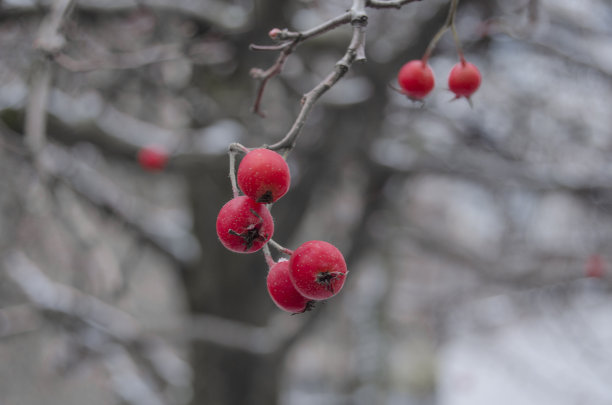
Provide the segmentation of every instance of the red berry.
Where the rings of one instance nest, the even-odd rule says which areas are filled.
[[[329,298],[338,293],[342,288],[346,278],[347,270],[346,264],[342,254],[336,247],[329,243],[322,241],[310,241],[303,244],[295,250],[291,256],[290,263],[290,276],[293,283],[296,288],[304,297],[316,300],[321,300]]]
[[[593,254],[587,260],[585,268],[585,272],[587,277],[596,278],[600,278],[604,277],[606,270],[606,266],[605,259],[601,255],[597,254]]]
[[[269,211],[265,205],[258,203],[245,196],[239,196],[227,202],[221,209],[218,215],[216,224],[217,234],[222,244],[229,250],[240,253],[251,253],[261,249],[266,242],[272,237],[274,230],[274,225],[272,217]]]
[[[416,100],[424,98],[433,89],[435,82],[433,71],[429,65],[421,60],[412,60],[405,64],[400,70],[398,74],[398,82],[401,87],[409,98]]]
[[[289,261],[286,260],[275,263],[270,269],[267,276],[267,286],[270,296],[276,305],[282,310],[293,313],[302,313],[312,308],[313,302],[299,293],[294,286],[290,278],[289,271]]]
[[[468,98],[479,88],[481,81],[481,74],[476,66],[468,62],[463,61],[458,63],[451,69],[448,80],[449,89],[454,93],[455,93],[457,98],[462,97]]]
[[[140,149],[137,156],[138,162],[142,168],[146,170],[153,171],[157,171],[162,170],[165,166],[167,162],[168,156],[166,151],[162,147],[156,146],[147,146]]]
[[[269,149],[260,148],[252,150],[245,155],[240,163],[237,173],[237,181],[239,186],[243,193],[258,202],[263,203],[271,203],[277,200],[287,192],[290,184],[290,174],[288,165],[281,155]]]

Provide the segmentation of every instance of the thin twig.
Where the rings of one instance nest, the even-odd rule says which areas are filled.
[[[279,55],[275,63],[271,67],[264,71],[264,70],[257,68],[253,68],[250,73],[253,78],[259,80],[256,96],[252,109],[253,112],[265,118],[265,115],[261,109],[261,101],[268,81],[275,76],[281,73],[283,67],[288,57],[295,49],[300,41],[298,37],[286,45]]]
[[[325,79],[303,96],[302,103],[302,107],[293,125],[283,139],[276,143],[268,146],[269,149],[288,152],[293,148],[309,114],[317,100],[328,90],[332,87],[344,76],[355,61],[363,59],[365,54],[363,50],[365,42],[365,27],[367,24],[367,15],[364,8],[365,0],[355,0],[354,6],[351,10],[351,22],[353,26],[353,34],[351,42],[344,56],[336,63],[334,71],[329,74]]]
[[[25,142],[36,161],[39,154],[44,147],[46,135],[47,111],[47,107],[51,78],[51,69],[50,62],[45,59],[33,67],[30,89],[28,96],[27,106],[25,112]]]
[[[402,0],[390,1],[370,0],[366,0],[366,7],[373,8],[377,9],[392,8],[400,9],[403,5],[414,2],[423,0]]]
[[[274,259],[271,254],[268,244],[265,244],[262,250],[267,264],[269,269],[271,269],[276,263]]]
[[[233,198],[237,198],[239,195],[239,190],[237,184],[235,162],[237,153],[248,153],[249,151],[248,149],[239,143],[231,143],[228,149],[229,159],[229,175],[232,188]]]
[[[291,250],[281,245],[272,239],[270,239],[268,243],[269,244],[273,247],[280,252],[289,256],[290,256],[294,253]]]
[[[261,109],[261,101],[267,84],[270,79],[280,74],[288,57],[297,47],[302,42],[313,37],[323,34],[337,27],[351,22],[353,14],[349,11],[304,32],[289,31],[285,29],[279,32],[275,38],[279,40],[283,40],[288,41],[281,44],[271,46],[251,45],[249,49],[256,50],[282,50],[274,64],[269,68],[265,70],[255,68],[251,70],[251,76],[259,81],[256,97],[252,108],[253,112],[263,117],[265,116]]]
[[[352,22],[353,18],[353,13],[349,11],[325,22],[318,26],[306,31],[299,33],[295,35],[300,37],[302,42],[303,41],[311,38],[325,33],[342,25],[347,24]]]
[[[422,59],[423,63],[427,63],[428,60],[436,46],[439,41],[449,28],[452,28],[453,32],[454,39],[457,47],[457,50],[461,58],[463,58],[461,48],[456,31],[454,27],[454,23],[459,0],[451,0],[448,14],[446,20],[444,24],[434,36],[428,45]]]
[[[65,39],[59,32],[73,4],[73,0],[55,0],[50,11],[40,25],[34,44],[43,54],[43,59],[33,67],[33,70],[25,117],[25,136],[26,144],[30,149],[36,166],[40,166],[39,155],[45,143],[47,119],[47,106],[51,83],[52,69],[48,56],[61,50],[65,44]]]
[[[53,54],[58,52],[65,46],[65,40],[64,36],[60,34],[60,30],[72,8],[74,0],[55,0],[52,5],[51,10],[41,24],[35,42],[35,47],[48,54]]]

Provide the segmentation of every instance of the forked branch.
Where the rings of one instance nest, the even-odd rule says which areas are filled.
[[[269,34],[274,39],[286,42],[272,46],[263,46],[251,45],[252,50],[275,50],[281,52],[275,63],[268,70],[252,69],[251,74],[259,83],[253,108],[254,112],[263,116],[261,109],[261,102],[265,88],[269,80],[280,73],[289,56],[299,44],[308,39],[329,31],[342,25],[350,23],[353,28],[352,39],[344,55],[336,64],[333,71],[322,81],[304,95],[301,101],[302,106],[293,124],[286,135],[279,141],[266,147],[282,152],[285,156],[294,147],[308,116],[317,100],[346,74],[355,61],[365,61],[365,34],[368,18],[366,7],[381,9],[386,8],[400,8],[404,5],[418,0],[381,1],[377,0],[353,0],[352,8],[346,12],[318,26],[306,31],[298,32],[274,29]]]

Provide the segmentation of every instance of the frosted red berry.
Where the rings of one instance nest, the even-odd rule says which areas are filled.
[[[148,146],[141,148],[138,152],[137,158],[138,162],[143,169],[151,171],[158,171],[163,169],[166,165],[168,159],[168,155],[165,149],[161,147],[157,146]]]
[[[293,313],[302,313],[311,309],[313,305],[313,301],[305,297],[298,292],[290,279],[289,270],[289,261],[285,260],[275,263],[270,269],[267,276],[267,286],[270,297],[279,308],[285,311]]]
[[[216,228],[218,237],[222,244],[229,250],[240,253],[251,253],[259,250],[272,237],[274,230],[274,225],[272,217],[266,206],[255,201],[245,196],[239,196],[227,202],[221,209],[217,217]]]
[[[451,69],[448,80],[449,89],[455,94],[457,98],[464,97],[468,98],[473,94],[474,94],[481,84],[481,75],[478,68],[471,63],[464,61],[458,63]]]
[[[245,195],[260,203],[271,203],[276,201],[286,193],[290,185],[290,174],[288,165],[281,155],[271,150],[263,148],[259,148],[248,152],[241,160],[237,173],[237,181],[240,188]]]
[[[421,60],[412,60],[403,65],[398,74],[398,82],[405,94],[410,98],[416,100],[422,99],[429,94],[434,87],[435,80],[433,71],[429,65]]]
[[[337,294],[342,288],[346,278],[347,270],[346,264],[343,256],[337,248],[328,242],[320,241],[310,241],[301,245],[292,253],[290,261],[290,277],[297,291],[305,297],[314,300],[321,300],[329,298]]]

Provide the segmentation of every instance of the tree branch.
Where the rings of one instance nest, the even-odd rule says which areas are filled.
[[[51,68],[49,60],[44,60],[33,67],[31,83],[28,95],[27,105],[25,111],[25,122],[24,126],[25,138],[25,142],[35,159],[36,160],[45,143],[47,119],[47,106],[51,80]]]
[[[423,0],[400,0],[392,1],[370,0],[366,0],[366,7],[377,9],[392,8],[400,9],[403,5],[414,2]]]
[[[265,118],[265,114],[261,111],[261,102],[267,84],[270,79],[281,73],[283,67],[288,57],[295,49],[301,40],[297,38],[285,45],[276,61],[271,67],[264,71],[264,70],[257,68],[251,69],[250,73],[253,78],[259,80],[256,93],[256,97],[252,109],[253,112]],[[251,49],[261,49],[254,46],[251,46]]]
[[[275,63],[265,71],[255,67],[251,71],[251,76],[259,81],[256,98],[252,110],[262,117],[266,115],[261,111],[261,100],[267,84],[270,79],[281,73],[283,67],[288,57],[297,47],[302,42],[315,36],[320,35],[337,27],[351,22],[352,13],[349,11],[330,20],[318,26],[303,32],[296,32],[285,30],[280,31],[275,37],[275,39],[282,40],[291,40],[277,46],[267,47],[255,45],[249,46],[253,50],[282,50]]]
[[[251,11],[247,8],[232,2],[217,0],[196,1],[190,0],[176,0],[167,2],[156,0],[133,0],[111,1],[87,0],[79,0],[75,6],[79,10],[101,14],[116,14],[133,12],[138,7],[152,9],[162,13],[173,13],[181,15],[185,18],[193,18],[216,27],[221,30],[228,32],[242,29],[248,24]],[[38,12],[42,9],[48,8],[49,0],[38,0],[23,2],[12,2],[11,6],[1,6],[13,14]]]
[[[66,41],[63,35],[59,32],[64,22],[71,10],[73,4],[73,0],[55,0],[52,5],[49,13],[40,26],[35,43],[35,47],[48,54],[53,54],[61,50],[64,46]]]
[[[104,364],[108,367],[112,378],[117,374],[131,373],[129,381],[138,386],[128,386],[123,382],[114,380],[116,393],[134,405],[157,404],[162,405],[167,403],[150,381],[146,385],[143,378],[138,378],[141,373],[126,348],[132,349],[133,353],[149,363],[156,376],[167,384],[175,386],[187,386],[191,375],[191,370],[164,342],[152,336],[147,335],[131,316],[93,296],[88,295],[68,286],[57,283],[49,279],[22,251],[14,251],[6,255],[2,263],[5,272],[39,311],[42,316],[47,318],[55,316],[71,321],[76,321],[100,334],[103,339],[97,340],[89,339],[87,343],[83,343],[87,350],[103,356]],[[123,367],[116,367],[117,354],[121,354],[120,359],[125,363]],[[156,399],[156,401],[146,401],[141,398]],[[134,367],[125,367],[127,363]]]
[[[339,81],[348,71],[354,62],[365,60],[365,53],[364,49],[365,41],[365,28],[367,24],[368,18],[364,8],[365,0],[355,0],[351,13],[351,23],[353,26],[353,33],[351,41],[344,56],[337,62],[334,71],[330,73],[327,77],[304,96],[302,100],[302,107],[293,125],[283,139],[276,143],[268,146],[269,149],[288,152],[294,147],[298,137],[314,105],[319,98]]]
[[[48,144],[45,151],[49,156],[48,162],[54,162],[45,167],[46,172],[59,180],[102,212],[110,213],[115,218],[129,227],[137,236],[151,245],[158,251],[167,256],[180,265],[185,266],[196,261],[200,254],[199,245],[190,231],[175,223],[170,228],[165,220],[163,226],[151,221],[149,214],[141,208],[147,204],[143,201],[135,202],[135,198],[127,195],[110,181],[90,167],[76,159],[60,147]]]
[[[36,64],[33,69],[25,116],[25,135],[26,143],[34,157],[35,163],[38,167],[39,163],[38,156],[45,143],[47,119],[47,106],[51,84],[52,68],[47,56],[57,52],[65,45],[65,38],[59,32],[64,21],[68,14],[74,0],[55,0],[49,13],[41,23],[34,45],[44,54],[44,60]]]
[[[107,336],[113,342],[126,346],[145,343],[162,344],[159,340],[154,338],[150,333],[163,334],[172,339],[200,340],[221,346],[260,355],[272,354],[281,349],[302,330],[303,320],[288,316],[284,313],[273,316],[265,327],[252,326],[244,323],[205,314],[189,317],[170,319],[154,330],[146,329],[139,325],[135,319],[125,312],[98,299],[73,288],[53,281],[21,251],[14,251],[6,255],[1,263],[7,275],[21,290],[42,316],[59,315],[71,320],[77,320]],[[23,331],[32,330],[37,324],[38,317],[27,307],[20,306],[13,311],[25,316],[28,322]],[[0,312],[0,321],[6,316],[5,312]]]

